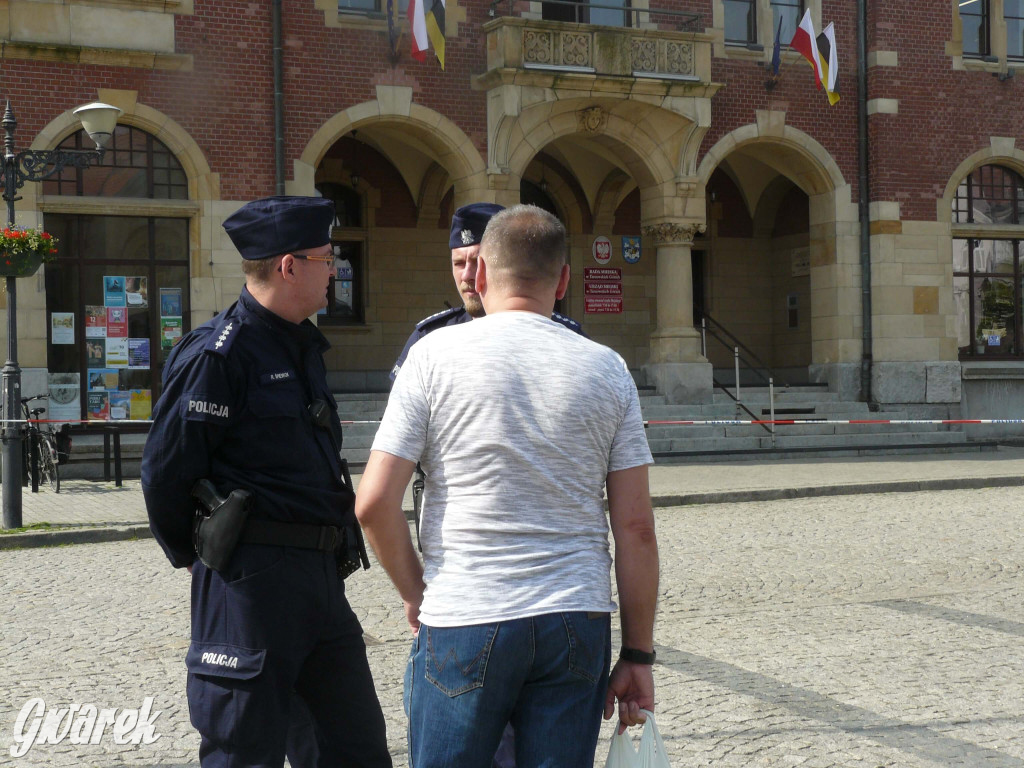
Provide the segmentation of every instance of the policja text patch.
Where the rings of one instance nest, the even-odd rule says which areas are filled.
[[[228,404],[215,401],[204,393],[185,393],[180,402],[181,415],[186,420],[211,422],[216,423],[227,423],[230,416],[230,408]]]

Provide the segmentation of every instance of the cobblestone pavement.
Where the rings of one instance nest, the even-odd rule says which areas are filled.
[[[657,630],[658,721],[675,768],[706,766],[817,766],[927,768],[942,766],[1024,767],[1024,624],[1022,620],[1024,541],[1020,520],[1024,488],[993,488],[981,490],[880,494],[662,509],[657,512],[662,560],[662,586]],[[153,540],[0,552],[4,575],[0,609],[0,766],[144,766],[155,768],[196,765],[197,739],[188,722],[183,659],[188,637],[188,576],[170,568]],[[160,739],[149,745],[116,745],[109,730],[97,745],[41,744],[19,759],[9,757],[17,715],[31,698],[40,697],[50,706],[138,707],[151,695]],[[349,596],[369,637],[371,662],[385,710],[396,766],[406,766],[400,684],[409,641],[397,598],[379,566],[350,580]],[[611,724],[605,724],[597,764],[602,766]]]
[[[706,464],[654,465],[650,470],[650,488],[656,502],[663,506],[681,503],[692,503],[695,497],[725,493],[729,498],[700,499],[704,501],[731,501],[763,491],[780,491],[794,496],[807,489],[822,489],[826,495],[836,492],[836,486],[846,486],[847,492],[865,489],[881,484],[902,483],[904,490],[928,489],[927,483],[944,482],[950,487],[991,484],[1019,484],[1024,473],[1024,449],[1004,446],[996,450],[948,454],[932,453],[863,457],[736,461]],[[45,488],[34,494],[25,489],[23,495],[23,521],[25,525],[47,523],[59,526],[105,526],[147,523],[139,479],[125,479],[123,488],[116,488],[114,483],[78,479],[62,481],[62,491],[56,495]],[[411,494],[406,492],[405,508],[412,509]],[[915,482],[926,486],[918,489]]]

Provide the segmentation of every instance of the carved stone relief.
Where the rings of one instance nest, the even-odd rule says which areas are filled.
[[[553,35],[549,32],[530,29],[526,29],[523,36],[524,56],[525,61],[530,63],[547,64],[552,63]]]
[[[596,133],[602,130],[607,122],[607,116],[604,110],[600,107],[592,107],[578,112],[579,124],[579,131],[587,133]]]
[[[655,245],[692,245],[695,235],[706,231],[706,224],[700,223],[681,224],[673,222],[663,222],[661,223],[642,227],[642,235],[646,238],[652,238]]]
[[[640,38],[636,38],[631,41],[631,51],[632,67],[633,71],[652,72],[656,71],[657,59],[657,41]]]
[[[694,51],[692,43],[686,43],[668,42],[666,48],[666,54],[667,70],[669,74],[694,75]]]
[[[561,32],[561,39],[562,65],[581,67],[591,67],[591,36],[587,33]]]

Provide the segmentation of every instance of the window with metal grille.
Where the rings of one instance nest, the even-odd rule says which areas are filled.
[[[1024,227],[1020,239],[1006,234],[1007,227],[1020,226],[1024,220],[1024,178],[1010,169],[995,165],[986,165],[975,170],[961,183],[953,199],[953,292],[957,315],[958,346],[962,358],[987,357],[1024,357],[1024,345],[1017,330],[1021,327],[1022,285],[1021,244],[1024,240]],[[985,230],[990,226],[998,229],[989,234]]]

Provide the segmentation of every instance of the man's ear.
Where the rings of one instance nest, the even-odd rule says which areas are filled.
[[[562,267],[556,292],[556,299],[562,299],[567,291],[570,277],[570,266],[567,264]]]
[[[294,280],[294,264],[295,258],[291,253],[283,255],[277,271],[281,273],[285,281],[290,281]]]
[[[485,293],[487,289],[486,266],[482,253],[478,253],[477,260],[477,268],[475,280],[474,290],[482,297]]]

